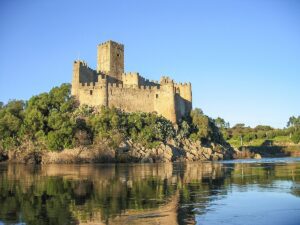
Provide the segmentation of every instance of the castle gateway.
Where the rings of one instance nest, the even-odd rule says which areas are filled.
[[[173,122],[179,121],[183,117],[189,114],[192,108],[192,92],[190,83],[176,83],[168,77],[161,77],[160,82],[150,81],[144,78],[135,72],[124,73],[124,45],[111,41],[106,42],[98,45],[97,58],[97,70],[90,69],[84,61],[78,60],[74,62],[73,71],[72,88],[71,93],[79,100],[80,104],[84,104],[92,106],[103,106],[119,108],[127,112],[156,112]]]

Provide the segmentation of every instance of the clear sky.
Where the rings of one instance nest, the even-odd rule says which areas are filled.
[[[65,82],[71,82],[73,60],[78,58],[86,60],[90,67],[96,68],[96,45],[110,39],[123,43],[125,47],[125,71],[137,71],[147,78],[158,80],[161,75],[169,75],[177,81],[191,81],[193,90],[193,107],[201,107],[205,113],[214,118],[220,116],[233,125],[241,121],[247,125],[267,124],[277,127],[284,127],[290,115],[300,115],[300,0],[294,0],[179,0],[126,0],[113,1],[89,0],[85,1],[69,0],[0,0],[0,101],[6,102],[10,99],[28,99],[33,95],[48,91],[53,87]]]

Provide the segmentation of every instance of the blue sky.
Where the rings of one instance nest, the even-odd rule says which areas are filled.
[[[6,102],[10,99],[28,99],[33,95],[48,91],[54,86],[71,81],[73,60],[78,58],[86,60],[91,68],[96,68],[96,45],[109,39],[123,43],[125,47],[125,71],[137,71],[147,78],[158,80],[161,75],[169,75],[177,81],[191,81],[193,90],[193,106],[202,108],[205,113],[214,118],[219,116],[230,122],[231,126],[241,121],[247,125],[267,124],[277,127],[284,127],[290,115],[300,115],[300,0],[201,0],[194,1],[156,0],[146,1],[136,0],[105,1],[97,0],[78,1],[64,0],[0,0],[0,101]]]

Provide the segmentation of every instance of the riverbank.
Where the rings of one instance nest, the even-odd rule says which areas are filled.
[[[289,157],[300,157],[300,145],[291,144],[287,145],[275,145],[249,146],[245,146],[237,148],[232,148],[228,143],[218,144],[211,142],[204,144],[199,141],[193,141],[189,139],[184,139],[179,142],[172,140],[165,144],[161,142],[156,147],[150,148],[138,143],[133,142],[132,140],[122,141],[118,147],[111,147],[107,142],[101,142],[97,144],[84,147],[80,147],[69,149],[65,149],[61,151],[35,150],[27,146],[5,152],[0,153],[0,162],[4,161],[29,164],[73,164],[96,163],[148,163],[171,162],[215,161],[233,159],[246,159],[253,158],[257,159],[264,158]]]
[[[280,145],[274,145],[272,146],[247,146],[239,148],[240,151],[247,151],[251,154],[250,155],[256,154],[260,154],[263,157],[300,157],[300,145],[292,145],[288,146]]]
[[[259,154],[263,157],[299,157],[300,155],[300,144],[296,144],[290,141],[290,139],[286,137],[276,137],[278,138],[270,139],[257,139],[257,140],[244,143],[243,146],[240,146],[239,143],[229,141],[230,145],[232,146],[239,151],[244,153],[244,155],[249,155],[249,157],[253,156],[255,154]]]
[[[41,164],[64,163],[68,164],[75,163],[136,163],[173,162],[206,161],[212,161],[228,159],[232,159],[235,153],[232,147],[226,143],[223,145],[210,142],[210,143],[203,144],[199,141],[194,142],[188,139],[185,139],[178,143],[173,140],[166,144],[160,143],[156,148],[148,148],[138,143],[135,143],[131,140],[121,142],[118,147],[114,148],[109,146],[108,143],[103,142],[96,145],[92,145],[87,147],[83,147],[70,149],[65,149],[61,151],[46,151],[48,150],[33,151],[25,148],[21,149],[11,150],[6,153],[2,153],[2,159],[12,162],[31,164]]]

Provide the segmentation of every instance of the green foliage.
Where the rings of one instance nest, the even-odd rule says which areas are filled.
[[[35,108],[31,108],[33,109],[28,109],[25,114],[24,122],[23,126],[24,125],[26,132],[27,135],[33,137],[35,136],[35,134],[42,130],[44,130],[45,124],[45,117],[41,111]]]
[[[248,133],[243,136],[243,141],[250,142],[252,140],[256,139],[256,137],[255,133]]]
[[[62,129],[58,130],[50,131],[47,136],[47,146],[52,150],[61,150],[65,148],[71,147],[73,146],[72,133],[72,128],[68,128],[70,129]]]
[[[93,107],[86,105],[82,105],[78,107],[77,107],[73,113],[74,116],[77,117],[87,117],[92,115],[95,111],[94,107]]]
[[[296,144],[298,144],[300,141],[300,131],[295,132],[291,137],[291,140]]]
[[[289,118],[287,125],[289,127],[282,129],[275,129],[269,126],[263,125],[259,125],[254,128],[246,127],[245,124],[237,124],[231,128],[227,128],[222,130],[222,134],[226,133],[228,134],[227,139],[233,146],[239,147],[241,142],[239,141],[242,136],[243,144],[247,145],[256,146],[263,144],[266,141],[270,141],[277,142],[281,144],[290,142],[299,143],[298,138],[298,133],[300,130],[300,116],[297,117],[293,116]]]
[[[25,105],[23,101],[11,101],[0,107],[0,134],[2,146],[5,150],[16,147],[25,141],[38,142],[45,145],[50,149],[57,150],[68,147],[72,147],[74,135],[74,131],[76,130],[76,124],[73,116],[73,112],[76,106],[76,102],[70,95],[70,84],[63,84],[59,87],[55,87],[48,93],[44,93],[31,97]]]
[[[236,129],[243,129],[245,126],[245,124],[241,123],[236,124],[233,128]]]
[[[224,118],[216,117],[218,118],[214,119],[214,122],[216,126],[220,129],[225,129],[230,127],[230,124],[223,119]]]
[[[106,139],[112,141],[112,145],[116,144],[124,137],[130,138],[133,140],[150,147],[154,144],[159,141],[165,142],[169,139],[175,137],[175,132],[172,123],[164,118],[155,114],[147,113],[126,113],[119,110],[115,108],[110,109],[102,106],[100,112],[96,113],[89,117],[87,122],[91,129],[95,140],[100,139]]]
[[[22,122],[23,116],[24,101],[11,100],[13,101],[9,101],[6,105],[2,105],[0,109],[0,127],[1,147],[5,150],[12,148],[17,145],[19,144],[18,136]]]
[[[259,140],[260,139],[266,138],[266,132],[263,130],[258,130],[256,134],[256,136]]]
[[[192,130],[190,123],[189,123],[185,120],[183,120],[179,125],[179,130],[177,136],[178,139],[187,138],[189,137],[191,133],[191,128]]]
[[[59,87],[55,87],[48,93],[43,93],[39,95],[32,97],[28,102],[25,111],[24,125],[25,135],[33,141],[40,141],[44,143],[49,149],[54,150],[60,150],[64,148],[73,147],[73,142],[74,132],[76,128],[75,124],[76,124],[72,114],[75,109],[76,104],[75,100],[71,97],[70,92],[70,84],[63,84]]]
[[[269,131],[274,129],[270,126],[263,125],[259,125],[255,127],[254,130],[259,131]]]
[[[222,134],[219,129],[215,124],[214,120],[205,115],[201,109],[195,108],[196,109],[192,110],[190,115],[193,127],[191,135],[190,134],[191,139],[196,140],[200,140],[203,142],[210,141],[218,143],[223,143],[224,141]]]
[[[297,117],[293,116],[291,117],[290,117],[288,122],[287,125],[288,127],[292,127],[299,128],[300,126],[300,116]]]

